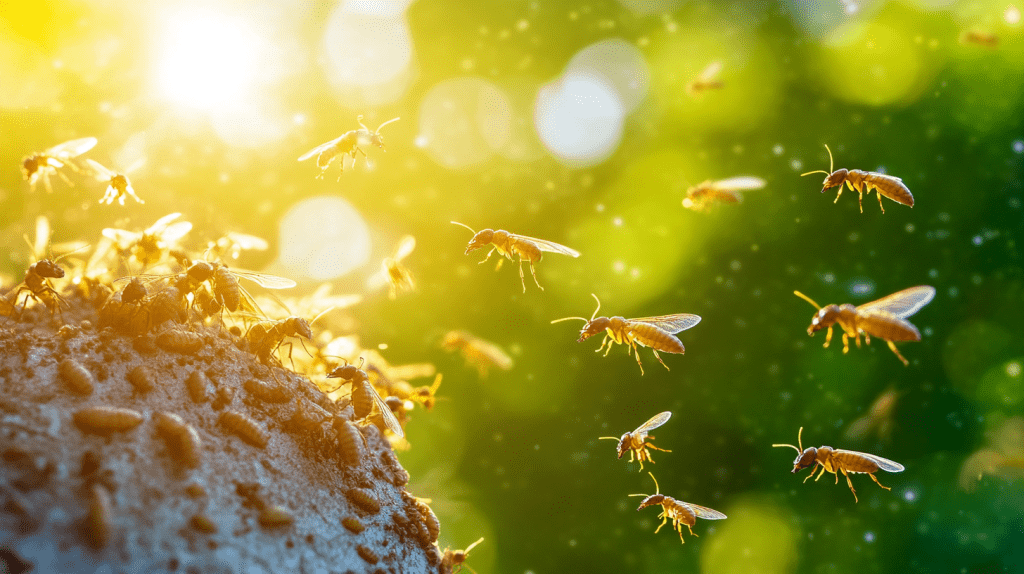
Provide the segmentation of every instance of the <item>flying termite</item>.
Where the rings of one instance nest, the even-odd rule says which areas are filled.
[[[453,221],[450,223],[464,227],[474,233],[465,251],[467,255],[471,252],[489,245],[493,246],[481,264],[487,261],[495,251],[509,260],[514,262],[514,256],[519,256],[519,271],[524,293],[526,292],[525,279],[522,264],[524,260],[529,261],[534,280],[538,287],[543,290],[538,281],[534,265],[542,259],[542,252],[553,252],[579,258],[580,253],[568,247],[548,241],[515,234],[502,230],[484,229],[478,232],[466,225],[458,222]],[[497,269],[500,269],[503,259],[499,259]]]
[[[999,39],[997,35],[993,33],[977,29],[970,29],[961,33],[959,39],[960,43],[965,45],[972,44],[988,48],[997,48],[999,44]]]
[[[464,564],[468,556],[468,554],[474,547],[483,542],[484,538],[482,537],[463,550],[453,550],[446,548],[443,554],[441,562],[441,572],[449,572],[456,574],[461,571],[463,567],[468,569],[475,574],[475,570]]]
[[[648,435],[648,432],[665,424],[671,418],[671,412],[666,411],[652,417],[633,431],[624,433],[621,438],[611,437],[598,437],[602,439],[618,440],[617,453],[620,460],[627,451],[631,454],[630,462],[634,461],[634,453],[642,471],[644,460],[654,463],[648,448],[666,452],[672,451],[657,447],[648,441],[654,439],[654,435]]]
[[[855,440],[865,439],[870,433],[876,433],[879,438],[886,440],[890,438],[893,426],[893,414],[897,401],[901,394],[894,389],[890,388],[878,396],[869,408],[865,415],[853,421],[846,430],[844,437]]]
[[[773,444],[772,447],[788,447],[798,451],[798,455],[794,462],[793,474],[808,467],[822,466],[820,471],[814,481],[818,481],[826,471],[836,475],[836,484],[838,484],[838,473],[842,472],[846,478],[849,487],[857,502],[856,492],[848,474],[867,473],[875,483],[885,490],[892,489],[881,484],[873,474],[879,470],[890,472],[902,472],[905,467],[895,462],[875,455],[841,449],[834,449],[828,446],[802,448],[802,426],[798,433],[798,441],[799,447],[789,444]],[[816,468],[804,479],[804,483],[815,474]]]
[[[215,241],[210,241],[208,244],[207,252],[214,254],[218,258],[222,257],[234,260],[238,259],[243,251],[265,251],[269,248],[269,244],[265,239],[252,235],[229,231]]]
[[[643,368],[636,345],[651,348],[659,362],[668,370],[667,366],[661,359],[658,351],[677,354],[683,354],[686,350],[675,334],[693,327],[700,322],[701,317],[691,314],[678,314],[628,319],[619,316],[611,317],[596,317],[601,305],[596,295],[592,294],[597,303],[597,307],[589,320],[581,317],[568,317],[554,320],[550,323],[556,323],[568,320],[581,320],[586,323],[580,332],[580,336],[577,342],[581,342],[604,331],[605,336],[597,352],[604,350],[606,357],[614,343],[625,344],[629,352],[634,353],[643,376]]]
[[[843,168],[833,171],[834,164],[830,148],[825,145],[830,157],[830,172],[817,170],[801,174],[805,176],[817,173],[822,173],[826,175],[821,193],[833,187],[840,186],[834,203],[837,203],[843,191],[844,182],[849,189],[857,191],[859,195],[860,212],[863,213],[863,195],[874,189],[883,214],[882,196],[886,197],[898,203],[913,207],[914,199],[910,191],[900,178],[875,172],[868,172],[856,169],[850,170]]]
[[[174,221],[181,217],[182,213],[172,213],[157,220],[152,226],[141,232],[135,232],[113,228],[103,228],[102,234],[116,243],[121,255],[131,255],[143,268],[147,268],[161,260],[165,252],[173,246],[192,229],[192,223],[185,221]]]
[[[363,359],[361,356],[359,367],[349,363],[335,368],[325,377],[342,379],[342,383],[335,390],[346,384],[351,384],[353,406],[359,406],[356,416],[365,419],[371,414],[372,405],[376,405],[382,417],[386,427],[399,437],[404,437],[404,432],[400,423],[391,410],[370,382],[368,373],[362,369]]]
[[[670,519],[672,523],[672,528],[678,532],[681,542],[685,543],[682,531],[682,526],[686,526],[692,536],[697,536],[692,530],[692,526],[696,524],[696,519],[719,520],[728,518],[724,514],[718,511],[691,503],[680,501],[669,496],[660,494],[660,489],[653,473],[649,473],[656,486],[656,493],[651,495],[643,494],[630,494],[631,497],[645,497],[638,508],[637,512],[649,506],[661,505],[664,510],[657,516],[663,520],[655,531],[655,535]]]
[[[111,170],[91,159],[85,159],[89,171],[97,181],[104,182],[108,184],[103,197],[99,200],[100,204],[110,205],[116,199],[121,206],[125,205],[126,198],[130,196],[139,204],[145,203],[136,193],[127,175],[135,171],[144,165],[145,159],[140,159],[122,172]]]
[[[357,153],[366,154],[359,146],[372,145],[386,151],[380,131],[383,127],[401,119],[397,117],[380,124],[377,129],[371,132],[362,122],[363,116],[359,115],[356,120],[362,128],[347,132],[335,139],[322,144],[299,157],[297,161],[304,161],[317,155],[317,165],[321,170],[316,179],[321,179],[335,158],[339,159],[339,181],[344,169],[344,158],[347,153],[352,159],[351,168],[355,166]]]
[[[931,301],[935,294],[935,288],[924,285],[906,289],[874,301],[856,307],[850,304],[820,306],[810,298],[798,291],[793,293],[813,305],[819,311],[813,317],[807,332],[812,336],[816,331],[827,329],[824,347],[828,347],[832,338],[833,326],[838,323],[843,330],[843,354],[849,351],[849,338],[854,338],[856,345],[860,348],[860,334],[864,335],[866,344],[870,344],[870,337],[874,336],[885,341],[896,356],[907,366],[909,362],[902,356],[895,345],[896,341],[921,341],[921,335],[917,328],[905,319],[914,314]]]
[[[81,170],[72,160],[92,149],[99,141],[93,137],[87,137],[64,142],[41,152],[36,152],[22,159],[22,165],[23,176],[29,183],[31,191],[35,191],[38,182],[42,180],[48,193],[53,191],[50,176],[55,174],[62,178],[68,185],[73,187],[73,182],[60,170],[65,166],[77,172]]]
[[[453,330],[445,334],[441,342],[441,347],[449,352],[460,351],[468,365],[476,368],[481,379],[486,379],[491,368],[495,368],[505,371],[511,370],[514,365],[514,360],[501,347],[496,344],[478,337],[464,330]]]
[[[716,60],[708,64],[696,78],[687,85],[687,93],[691,96],[696,96],[712,89],[720,89],[725,86],[718,78],[723,66],[721,61]]]
[[[752,176],[739,176],[728,179],[715,181],[708,180],[689,188],[682,202],[683,207],[696,211],[707,211],[715,202],[726,203],[738,203],[742,201],[741,191],[756,190],[764,188],[766,184],[765,180]]]
[[[384,258],[381,265],[381,269],[367,280],[367,289],[375,290],[385,285],[389,286],[389,300],[395,300],[400,293],[410,292],[415,289],[415,281],[412,273],[406,266],[402,264],[402,260],[409,256],[416,247],[416,239],[411,235],[406,235],[401,238],[393,256]]]

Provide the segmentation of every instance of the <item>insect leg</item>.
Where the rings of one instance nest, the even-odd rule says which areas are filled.
[[[860,331],[857,331],[854,337],[857,348],[860,348],[861,344],[860,335]]]
[[[883,214],[885,213],[883,204],[882,203],[882,196],[877,187],[876,185],[875,191],[877,196],[881,211]]]
[[[825,341],[823,347],[827,349],[831,341],[833,333],[833,327],[829,326],[827,330],[826,335]]]
[[[888,491],[892,489],[883,485],[881,485],[881,484],[874,475],[873,473],[868,473],[868,476],[882,488]]]
[[[657,447],[651,443],[647,442],[646,444],[645,442],[645,446],[653,449],[656,450],[664,452],[673,452],[670,450],[666,449],[662,449],[658,447]],[[653,436],[649,438],[654,438]]]
[[[519,272],[523,289],[523,293],[526,293],[525,280],[523,268],[522,264],[523,262],[521,255],[519,261]]]
[[[859,502],[856,493],[849,475],[844,468],[842,471],[848,483],[848,485],[855,498],[855,502]]]
[[[663,526],[667,523],[668,519],[667,515],[663,512],[664,517],[661,523],[657,528],[655,532],[655,534],[657,534]]]
[[[693,534],[692,527],[688,525],[687,526],[687,527],[689,531],[692,536],[699,537],[699,536],[694,533]]]
[[[656,349],[652,349],[653,352],[658,361],[667,369],[665,370],[670,370],[660,357]]]
[[[865,344],[871,345],[870,344],[870,336],[867,332],[863,332],[863,333],[865,340]]]
[[[842,184],[839,185],[839,186],[837,195],[834,201],[834,204],[837,203],[840,197],[844,190],[844,188]]]
[[[905,366],[909,366],[909,361],[904,358],[898,350],[893,341],[886,341],[889,347],[903,363]]]
[[[49,178],[49,173],[46,171],[40,171],[39,173],[41,178],[48,193],[53,193],[53,190],[51,182]],[[51,168],[45,168],[48,169],[53,169]]]
[[[607,335],[602,343],[602,348],[607,341],[607,347],[605,347],[605,351],[603,356],[607,357],[615,341]]]
[[[843,352],[844,354],[848,353],[849,349],[848,339],[849,339],[848,335],[844,332],[842,336],[843,344],[844,345]]]
[[[638,350],[636,348],[635,343],[631,338],[628,343],[632,348],[633,353],[634,353],[642,375],[644,374],[642,363],[640,358]]]
[[[538,287],[542,290],[544,290],[544,289],[539,283],[536,273],[533,260],[530,260],[530,262],[531,272],[536,283]]]

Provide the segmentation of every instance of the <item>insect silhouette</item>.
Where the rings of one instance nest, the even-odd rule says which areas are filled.
[[[773,444],[772,447],[789,447],[797,450],[798,455],[794,462],[793,474],[808,467],[821,466],[821,470],[818,474],[816,481],[826,472],[830,472],[836,476],[836,484],[838,484],[838,473],[841,472],[846,478],[849,487],[855,498],[855,502],[859,502],[849,474],[867,473],[875,483],[885,490],[892,489],[881,484],[873,474],[879,470],[884,470],[888,472],[902,472],[905,467],[895,462],[875,455],[841,449],[834,449],[828,446],[802,448],[802,426],[798,433],[798,441],[799,447],[789,444]],[[816,468],[803,480],[805,482],[815,474]]]
[[[543,290],[536,276],[535,263],[541,261],[543,251],[564,254],[575,258],[579,257],[580,253],[568,247],[548,241],[515,234],[502,230],[485,229],[477,232],[468,226],[458,222],[452,221],[452,223],[469,229],[474,235],[470,241],[465,252],[468,256],[471,252],[489,245],[493,246],[481,264],[487,261],[495,251],[509,260],[514,262],[514,256],[519,256],[519,272],[521,279],[524,293],[526,292],[525,279],[522,264],[524,260],[529,261],[534,280],[538,287]],[[500,269],[503,260],[499,259],[497,269]]]
[[[181,217],[182,213],[172,213],[157,220],[152,226],[141,232],[135,232],[113,228],[104,228],[101,234],[115,242],[121,254],[129,254],[145,268],[160,261],[166,251],[173,246],[192,229],[192,223],[185,221],[174,221]]]
[[[687,85],[687,91],[690,96],[696,96],[712,89],[720,89],[725,86],[718,78],[721,72],[723,66],[721,62],[716,60],[708,64],[696,78]]]
[[[863,195],[874,189],[883,214],[882,196],[886,197],[898,203],[913,207],[914,203],[913,195],[899,177],[873,172],[868,172],[856,169],[850,170],[843,168],[833,171],[834,165],[830,149],[825,145],[830,157],[830,172],[817,170],[801,174],[805,176],[817,173],[823,173],[827,176],[823,183],[822,193],[830,188],[840,186],[834,203],[837,203],[843,191],[843,183],[851,190],[857,191],[859,195],[860,212],[863,213]]]
[[[55,174],[62,178],[70,187],[74,185],[60,169],[67,167],[77,172],[81,170],[72,160],[92,149],[99,141],[93,137],[88,137],[64,142],[41,152],[36,152],[22,159],[22,165],[23,176],[29,183],[31,192],[35,190],[40,179],[48,192],[53,193],[50,177]]]
[[[655,535],[671,519],[673,529],[678,532],[681,542],[685,543],[682,531],[682,526],[686,526],[692,536],[697,536],[692,530],[692,526],[696,524],[696,518],[711,520],[719,520],[728,518],[724,514],[718,511],[698,505],[677,500],[669,496],[660,494],[660,489],[657,482],[652,473],[648,472],[656,486],[656,493],[652,495],[640,494],[630,494],[631,497],[646,497],[641,503],[637,510],[639,511],[650,506],[662,505],[662,512],[657,516],[663,520],[656,530]]]
[[[417,240],[411,235],[406,235],[401,238],[393,256],[384,258],[381,265],[381,269],[367,280],[368,289],[375,290],[385,285],[389,285],[389,292],[388,296],[390,300],[395,300],[400,293],[409,292],[415,290],[415,281],[412,273],[406,266],[402,264],[402,260],[409,256],[415,248]]]
[[[98,181],[108,183],[104,196],[99,200],[100,204],[112,204],[115,199],[123,206],[127,197],[133,198],[139,204],[145,203],[136,193],[127,175],[136,170],[144,164],[144,160],[139,160],[123,172],[111,170],[91,159],[86,159],[85,162],[94,178]]]
[[[389,407],[369,382],[369,376],[366,371],[362,370],[363,359],[360,357],[360,366],[346,364],[335,368],[327,374],[327,378],[339,378],[343,380],[339,388],[345,384],[351,384],[353,405],[357,402],[375,404],[380,412],[386,427],[399,437],[404,437],[404,432],[400,423]],[[357,416],[364,418],[370,414],[371,407],[367,405]]]
[[[470,545],[464,550],[453,550],[446,548],[442,556],[440,572],[445,572],[449,571],[454,574],[461,571],[463,567],[468,569],[475,574],[475,570],[464,564],[468,556],[468,554],[474,547],[483,542],[484,538],[482,537]]]
[[[457,351],[461,352],[467,364],[476,368],[481,379],[487,378],[489,370],[493,367],[506,371],[510,370],[514,365],[513,359],[502,349],[497,345],[489,341],[480,338],[466,331],[460,330],[454,330],[445,334],[441,343],[442,348],[449,352]]]
[[[860,334],[864,335],[866,343],[870,345],[870,337],[874,336],[885,341],[896,356],[907,366],[909,362],[901,355],[894,343],[898,341],[920,341],[921,336],[917,328],[905,319],[914,314],[931,301],[935,294],[935,289],[930,286],[915,286],[882,298],[856,307],[850,304],[835,305],[831,304],[822,308],[810,298],[798,291],[793,293],[820,310],[813,317],[807,331],[810,336],[823,328],[827,329],[824,347],[828,347],[832,337],[833,326],[838,323],[843,330],[843,353],[849,352],[849,338],[854,338],[856,345],[860,348]]]
[[[648,442],[656,437],[647,434],[648,432],[665,424],[671,418],[671,412],[666,411],[652,417],[633,431],[624,433],[621,438],[611,437],[598,437],[602,439],[618,440],[617,451],[620,460],[627,451],[631,454],[630,462],[634,461],[634,453],[639,463],[642,472],[644,460],[654,463],[648,448],[670,453],[672,450],[662,449]]]
[[[651,348],[659,362],[668,370],[667,366],[661,359],[658,351],[683,355],[685,348],[675,334],[693,327],[700,322],[701,317],[691,314],[678,314],[627,319],[620,316],[610,317],[596,317],[601,305],[596,295],[592,294],[597,302],[597,307],[589,320],[581,317],[568,317],[554,320],[550,323],[556,323],[568,320],[581,320],[586,323],[580,332],[578,343],[603,332],[605,336],[597,352],[604,350],[606,357],[614,343],[626,344],[629,352],[634,353],[642,375],[644,371],[636,345]]]
[[[993,33],[975,29],[962,32],[959,38],[960,43],[965,45],[972,44],[988,48],[997,48],[999,44],[999,39],[997,35]]]
[[[335,139],[322,144],[299,157],[297,161],[304,161],[317,155],[317,165],[321,170],[316,179],[321,179],[335,158],[339,159],[339,181],[344,169],[344,158],[347,153],[352,159],[352,167],[354,167],[358,152],[366,156],[365,152],[358,146],[373,145],[386,151],[380,131],[383,127],[401,119],[397,117],[380,124],[376,130],[371,132],[362,122],[363,116],[359,115],[356,120],[362,128],[347,132]]]
[[[689,188],[682,202],[683,207],[696,211],[707,211],[715,202],[726,203],[738,203],[742,201],[741,191],[763,189],[766,184],[765,180],[752,176],[739,176],[723,180],[715,181],[708,180]]]
[[[893,412],[900,394],[891,388],[878,396],[869,408],[868,413],[852,422],[845,432],[845,437],[850,439],[857,440],[865,438],[872,433],[876,433],[879,438],[886,440],[890,439],[893,423]]]
[[[88,248],[87,244],[53,259],[44,257],[50,231],[48,220],[41,216],[37,218],[36,239],[34,244],[24,237],[31,249],[33,263],[28,267],[24,280],[7,295],[10,305],[2,305],[0,309],[7,316],[11,315],[18,306],[18,299],[22,293],[26,294],[19,313],[24,311],[30,298],[45,305],[53,315],[59,315],[63,321],[62,306],[69,306],[51,284],[50,279],[59,279],[65,277],[65,271],[58,263],[64,258]]]

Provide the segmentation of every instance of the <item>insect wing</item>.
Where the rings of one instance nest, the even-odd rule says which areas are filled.
[[[708,64],[708,66],[702,71],[698,77],[699,81],[706,82],[713,81],[720,73],[723,66],[721,61],[716,60]]]
[[[404,437],[404,432],[399,421],[389,407],[380,396],[378,392],[370,385],[374,401],[381,412],[384,422],[387,428],[400,437]]]
[[[858,312],[883,311],[902,319],[913,315],[932,300],[935,294],[935,289],[930,286],[916,286],[895,293],[872,302],[867,303],[857,307]]]
[[[290,279],[262,273],[233,268],[228,269],[234,275],[251,281],[265,288],[272,289],[285,289],[295,287],[298,283]]]
[[[85,159],[85,161],[94,178],[98,181],[108,181],[113,178],[116,174],[112,171],[101,164],[91,159]]]
[[[95,137],[88,137],[64,142],[46,150],[45,154],[60,159],[70,159],[85,153],[97,145],[98,141]]]
[[[268,242],[260,237],[246,234],[231,232],[227,232],[224,237],[232,242],[241,250],[247,250],[266,251],[269,247]]]
[[[416,245],[416,241],[414,237],[410,235],[402,237],[396,250],[394,258],[395,261],[400,261],[412,253]]]
[[[297,161],[304,161],[319,154],[329,148],[337,144],[344,136],[339,136],[338,138],[324,143],[316,147],[299,157]]]
[[[570,256],[575,258],[581,256],[578,251],[557,243],[521,235],[514,234],[510,234],[512,237],[535,243],[540,249],[542,251],[558,253]]]
[[[634,433],[638,433],[642,434],[659,427],[665,424],[671,418],[671,412],[665,411],[654,416],[634,431]]]
[[[709,508],[694,504],[685,502],[681,503],[694,513],[699,518],[711,520],[718,520],[725,519],[728,517],[720,512]]]
[[[629,319],[630,322],[644,323],[653,325],[671,334],[675,334],[693,327],[701,321],[701,317],[696,315],[683,313],[685,314],[679,314],[649,317]]]
[[[766,185],[766,181],[760,178],[753,176],[738,176],[722,180],[716,181],[712,183],[712,187],[722,190],[755,190],[764,188]]]
[[[32,252],[33,262],[40,261],[46,257],[46,248],[49,242],[52,233],[48,218],[44,216],[39,216],[36,218],[35,239],[31,246]]]
[[[120,249],[124,250],[129,248],[134,243],[141,239],[142,234],[121,229],[111,228],[104,228],[102,231],[102,235],[116,243]]]
[[[872,454],[842,449],[837,449],[833,452],[839,453],[856,455],[870,460],[879,466],[879,468],[888,472],[901,472],[905,470],[904,466],[893,461]]]

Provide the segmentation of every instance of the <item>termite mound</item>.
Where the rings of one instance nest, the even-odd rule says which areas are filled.
[[[375,426],[360,429],[358,449],[339,448],[336,428],[347,428],[353,409],[340,409],[307,379],[282,368],[266,369],[227,332],[217,327],[193,325],[186,342],[203,341],[202,346],[168,344],[168,334],[155,345],[136,344],[140,339],[100,328],[95,305],[71,293],[62,324],[37,304],[16,317],[0,318],[0,380],[0,565],[30,568],[32,572],[71,571],[289,572],[302,563],[304,571],[393,572],[440,572],[439,552],[423,541],[417,525],[403,518],[406,475]],[[266,439],[264,446],[253,445],[251,422]],[[202,383],[204,399],[196,401],[197,381]],[[269,374],[254,380],[252,372]]]

